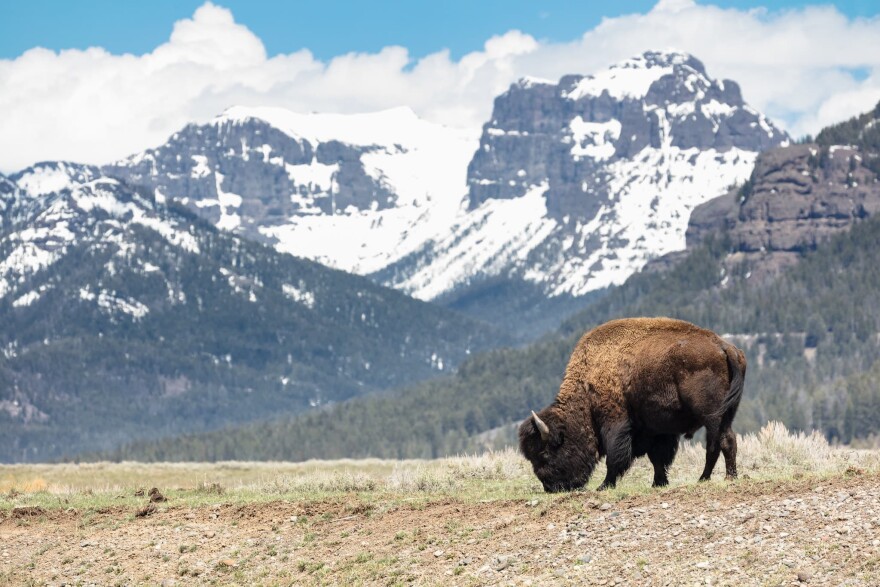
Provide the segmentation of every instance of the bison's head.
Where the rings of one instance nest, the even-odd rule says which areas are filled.
[[[598,451],[594,436],[584,422],[570,422],[557,406],[551,406],[536,414],[532,412],[531,416],[522,423],[519,429],[520,449],[523,455],[531,462],[534,472],[547,492],[569,491],[583,487],[588,481],[598,459]]]

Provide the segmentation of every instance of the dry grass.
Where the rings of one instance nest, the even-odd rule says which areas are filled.
[[[780,424],[769,424],[758,433],[739,438],[741,482],[725,483],[720,465],[713,483],[697,484],[705,454],[700,444],[684,444],[670,473],[671,489],[651,489],[651,464],[640,458],[614,491],[593,493],[605,472],[601,465],[585,491],[568,494],[544,494],[528,463],[513,449],[427,461],[358,460],[297,463],[121,464],[0,466],[0,519],[7,548],[0,548],[0,584],[160,584],[171,578],[179,584],[385,584],[526,584],[606,584],[609,577],[625,577],[624,584],[792,585],[800,568],[815,572],[814,584],[875,584],[880,542],[867,529],[876,522],[880,451],[832,447],[819,435],[791,434]],[[149,488],[157,486],[168,501],[150,503]]]
[[[257,483],[253,488],[259,491],[285,495],[293,494],[368,492],[376,490],[380,482],[376,478],[366,473],[357,471],[337,471],[329,472],[319,471],[311,474],[297,475],[285,474],[266,482]]]
[[[845,447],[831,446],[820,433],[792,433],[780,422],[770,422],[756,433],[738,436],[738,467],[740,475],[746,479],[769,480],[782,480],[811,475],[818,476],[841,474],[852,468],[868,470],[880,470],[880,450],[858,450]],[[674,486],[694,483],[701,472],[705,461],[705,448],[701,443],[683,443],[670,472],[670,483]],[[647,459],[639,459],[624,481],[624,486],[649,485],[652,478],[652,469]],[[716,466],[714,476],[721,479],[724,471],[722,457]],[[600,482],[604,473],[604,466],[594,474],[591,485]]]
[[[511,448],[472,456],[460,456],[428,461],[386,461],[374,459],[280,463],[229,462],[217,463],[105,463],[74,465],[0,465],[0,509],[26,505],[92,508],[140,503],[143,498],[136,494],[138,489],[158,487],[172,499],[170,503],[194,505],[219,502],[260,502],[276,500],[320,500],[353,493],[365,501],[427,500],[452,496],[465,501],[508,499],[553,499],[544,495],[527,462]],[[831,447],[820,434],[792,434],[780,423],[769,423],[759,433],[739,437],[739,467],[742,478],[764,480],[841,474],[853,470],[880,470],[880,451]],[[698,443],[683,444],[669,475],[671,486],[694,485],[704,462],[704,448]],[[653,472],[648,461],[640,458],[615,490],[605,495],[607,500],[649,491]],[[594,489],[604,477],[604,465],[598,466],[587,489]],[[716,477],[722,477],[723,462],[716,467]]]

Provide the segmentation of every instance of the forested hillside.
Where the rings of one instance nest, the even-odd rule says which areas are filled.
[[[89,450],[109,450],[127,442],[215,428],[289,414],[445,374],[471,353],[506,343],[505,335],[490,325],[375,284],[369,280],[282,253],[211,227],[174,203],[167,207],[155,201],[152,193],[106,178],[39,196],[16,195],[0,239],[0,375],[0,462],[56,459]]]
[[[751,283],[748,265],[740,267],[737,275],[725,275],[722,269],[729,245],[723,237],[703,243],[667,273],[640,273],[568,321],[559,335],[524,349],[492,351],[466,361],[455,376],[429,382],[378,398],[354,401],[298,417],[264,424],[131,446],[112,454],[113,458],[158,460],[293,459],[378,456],[385,457],[430,457],[474,449],[486,440],[485,432],[523,418],[532,409],[546,405],[555,395],[568,356],[582,330],[619,316],[667,315],[689,320],[723,333],[745,349],[750,362],[745,395],[735,426],[740,431],[754,430],[769,419],[782,420],[795,429],[820,428],[828,437],[844,442],[866,437],[880,428],[880,413],[871,407],[880,403],[878,332],[880,328],[880,267],[876,262],[876,245],[880,240],[880,217],[865,220],[806,254],[801,262],[765,284]]]
[[[854,117],[844,122],[830,126],[822,130],[816,137],[816,143],[824,149],[837,145],[849,145],[857,147],[861,153],[865,156],[862,164],[876,173],[880,173],[880,127],[874,121],[880,118],[880,102],[872,111]]]

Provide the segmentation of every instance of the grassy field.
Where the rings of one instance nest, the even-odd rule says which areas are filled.
[[[623,577],[621,584],[664,584],[659,577],[714,577],[714,584],[781,584],[757,581],[740,559],[699,554],[703,544],[727,543],[755,558],[751,569],[785,580],[801,565],[834,584],[843,568],[855,578],[880,569],[880,512],[863,507],[846,514],[834,495],[880,496],[880,451],[832,447],[819,435],[790,434],[783,426],[771,423],[758,433],[739,438],[740,481],[725,483],[721,465],[712,483],[696,484],[705,455],[699,444],[684,444],[670,473],[670,488],[650,489],[652,471],[646,459],[640,459],[614,491],[594,493],[605,472],[600,466],[586,490],[567,494],[546,495],[521,456],[512,450],[431,461],[392,461],[370,460],[292,463],[139,464],[117,463],[0,466],[0,583],[24,583],[178,584],[479,584],[527,581],[577,582]],[[815,526],[826,514],[853,526],[869,551],[854,567],[839,546],[854,544],[851,537],[831,531],[831,542],[813,543],[830,525]],[[663,552],[663,535],[681,515],[690,521],[674,535],[688,551]],[[780,516],[804,515],[796,526],[804,544],[790,545],[795,529],[780,532]],[[786,548],[755,550],[753,540],[780,539]],[[837,566],[817,571],[817,551]],[[817,510],[790,510],[790,504],[814,503]],[[165,499],[152,504],[148,491],[155,486]],[[621,534],[618,541],[603,539],[608,528]],[[706,512],[718,512],[711,531]],[[784,558],[798,551],[801,561]],[[754,535],[738,534],[753,525]]]
[[[470,456],[460,456],[437,460],[390,461],[377,459],[267,463],[257,462],[187,463],[119,463],[0,465],[0,510],[25,505],[84,508],[136,503],[136,490],[156,487],[178,504],[201,504],[217,502],[258,502],[278,500],[322,500],[341,495],[369,500],[417,500],[454,498],[465,501],[553,498],[544,495],[527,462],[513,449]],[[850,468],[873,470],[880,468],[880,451],[831,447],[821,435],[791,434],[782,424],[770,423],[756,434],[739,437],[739,472],[744,479],[761,480],[795,479],[807,475],[836,475]],[[698,443],[683,443],[669,476],[671,487],[692,485],[702,469],[705,449]],[[642,457],[606,500],[649,491],[653,472],[648,461]],[[599,465],[587,489],[595,488],[604,477],[604,464]],[[723,477],[723,459],[716,468],[716,477]]]

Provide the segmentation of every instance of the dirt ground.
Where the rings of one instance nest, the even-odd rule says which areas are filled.
[[[245,504],[219,503],[193,507],[158,502],[155,511],[139,518],[128,505],[92,511],[17,508],[0,513],[0,582],[16,585],[163,585],[238,584],[521,585],[880,585],[880,474],[853,471],[845,475],[778,482],[750,481],[687,486],[604,502],[602,493],[578,492],[547,500],[460,502],[453,498],[424,502],[366,503],[356,495],[332,501]]]

